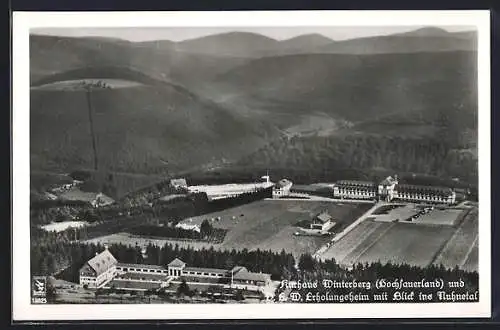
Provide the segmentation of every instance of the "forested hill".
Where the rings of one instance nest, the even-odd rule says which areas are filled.
[[[361,121],[387,116],[417,116],[424,120],[431,121],[444,116],[474,125],[474,115],[477,111],[477,53],[458,51],[426,53],[361,55],[321,54],[307,54],[261,58],[232,69],[216,78],[214,84],[218,89],[216,96],[235,106],[253,104],[261,110],[280,111],[300,115],[313,112],[320,112],[351,121]]]
[[[104,80],[107,87],[93,89],[91,96],[99,162],[102,170],[139,173],[156,174],[233,159],[247,150],[255,149],[264,143],[267,130],[261,123],[242,117],[179,85],[156,80],[145,75],[128,69],[110,67],[105,70],[82,69],[73,70],[43,79],[47,84],[31,89],[30,110],[31,167],[35,170],[71,171],[76,168],[92,168],[92,147],[89,129],[88,105],[85,90],[73,81]],[[121,81],[115,85],[116,79],[135,84],[123,85]],[[106,82],[108,78],[115,79],[110,82]]]
[[[296,137],[289,139],[281,139],[264,147],[250,156],[242,159],[239,165],[267,169],[272,172],[276,169],[291,169],[298,171],[313,173],[311,179],[318,178],[318,173],[329,172],[345,172],[349,168],[353,174],[352,179],[359,179],[356,175],[356,170],[362,171],[373,174],[380,173],[412,173],[436,176],[449,179],[457,178],[476,186],[478,172],[476,155],[469,150],[441,139],[431,138],[406,138],[360,134],[356,135],[321,137],[317,136],[307,137]]]

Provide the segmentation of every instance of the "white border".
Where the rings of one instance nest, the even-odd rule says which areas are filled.
[[[490,142],[490,15],[488,10],[475,11],[313,11],[233,12],[22,12],[13,12],[13,222],[13,301],[13,321],[36,320],[173,319],[257,319],[393,318],[491,317],[491,281]],[[480,210],[479,233],[482,241],[479,245],[480,299],[478,303],[402,304],[320,304],[249,304],[203,305],[168,304],[160,305],[51,305],[30,305],[30,298],[29,177],[30,170],[29,131],[29,30],[33,28],[64,27],[195,27],[234,26],[388,26],[428,25],[439,26],[465,25],[478,27],[479,123],[479,166]]]

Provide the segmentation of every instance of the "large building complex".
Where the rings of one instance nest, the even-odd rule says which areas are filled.
[[[397,200],[413,202],[422,202],[435,203],[454,204],[456,201],[456,194],[451,188],[402,184],[399,183],[397,176],[393,177],[389,176],[377,185],[375,182],[365,181],[343,180],[336,183],[333,188],[333,193],[335,198],[350,199],[375,199],[388,201]]]
[[[137,291],[143,291],[168,287],[171,282],[178,282],[184,279],[188,283],[205,283],[211,285],[217,285],[226,288],[244,289],[250,291],[261,291],[272,282],[270,274],[252,272],[242,266],[236,266],[229,270],[225,269],[192,267],[188,267],[186,263],[177,258],[170,262],[166,267],[157,265],[139,264],[131,264],[119,263],[106,247],[106,249],[87,262],[80,270],[80,285],[94,289],[103,287]]]
[[[218,185],[200,185],[188,186],[188,191],[192,193],[206,193],[209,200],[215,200],[236,197],[243,194],[247,193],[251,193],[270,188],[275,184],[270,181],[269,176],[264,176],[260,179],[266,180],[262,182],[246,183],[234,183]]]

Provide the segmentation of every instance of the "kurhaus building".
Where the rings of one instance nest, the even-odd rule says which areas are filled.
[[[424,186],[404,184],[399,184],[397,176],[393,177],[389,176],[377,185],[373,182],[365,181],[343,180],[336,183],[333,189],[335,198],[350,199],[375,199],[388,201],[397,200],[416,202],[438,203],[453,204],[456,202],[456,194],[453,189],[444,187]]]
[[[242,266],[235,266],[231,270],[223,269],[192,267],[188,267],[185,262],[177,258],[170,262],[166,267],[157,265],[139,264],[132,264],[118,263],[106,247],[106,249],[87,262],[80,270],[80,285],[93,289],[98,288],[112,288],[139,291],[143,291],[168,287],[171,282],[178,282],[184,279],[188,283],[205,283],[213,285],[218,285],[228,288],[232,288],[243,289],[251,291],[260,291],[271,282],[271,278],[270,274],[252,272]]]

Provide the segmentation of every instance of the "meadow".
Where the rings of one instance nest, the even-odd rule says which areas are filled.
[[[193,222],[205,219],[214,219],[212,224],[215,228],[226,229],[227,233],[222,243],[216,244],[201,242],[151,238],[119,233],[89,240],[89,242],[110,244],[119,243],[134,245],[146,245],[150,244],[161,245],[166,243],[177,244],[181,247],[191,246],[196,249],[214,247],[214,249],[229,250],[234,249],[239,250],[244,249],[253,250],[257,249],[281,252],[283,249],[298,258],[303,252],[312,254],[323,245],[329,241],[329,237],[303,236],[296,237],[292,234],[298,229],[294,225],[301,220],[311,219],[316,215],[325,210],[333,217],[333,221],[338,222],[338,228],[342,228],[353,222],[372,205],[367,204],[323,202],[299,200],[294,201],[284,200],[263,200],[260,201],[192,218]]]

